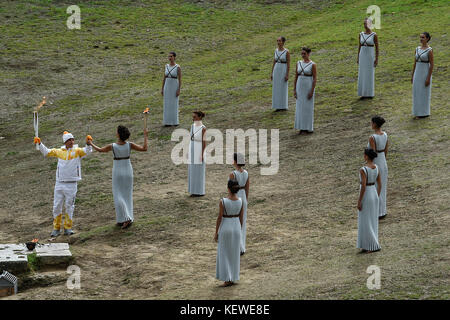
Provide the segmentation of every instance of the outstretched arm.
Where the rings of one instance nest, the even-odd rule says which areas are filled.
[[[92,146],[92,148],[99,152],[108,152],[112,150],[112,144],[106,145],[106,146],[101,148],[97,146],[90,140],[88,140],[87,144],[91,146]]]
[[[148,130],[146,129],[144,129],[144,145],[142,146],[138,145],[134,143],[130,142],[131,149],[138,151],[147,151],[148,147]]]
[[[39,145],[39,149],[41,153],[42,153],[44,157],[57,157],[57,150],[59,149],[49,149],[42,143],[40,138],[39,137],[35,137],[34,140],[35,145],[37,142]]]

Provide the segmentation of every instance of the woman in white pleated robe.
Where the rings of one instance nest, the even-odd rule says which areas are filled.
[[[250,185],[248,171],[242,168],[245,166],[245,162],[243,154],[238,153],[234,153],[234,158],[233,165],[236,169],[230,174],[229,179],[238,181],[239,185],[238,197],[242,199],[243,205],[243,221],[241,231],[241,244],[240,251],[242,256],[246,251],[246,232],[247,210],[248,203],[249,183]]]
[[[421,46],[418,46],[415,51],[415,57],[411,81],[413,85],[413,95],[412,93],[413,100],[412,113],[416,119],[428,117],[430,114],[431,90],[432,82],[432,75],[434,64],[434,57],[432,48],[427,44],[431,38],[428,32],[425,32],[420,35]]]
[[[382,186],[378,168],[372,160],[377,157],[377,153],[372,149],[366,148],[364,154],[366,165],[360,169],[360,193],[357,206],[358,210],[358,223],[357,248],[362,249],[362,252],[372,253],[381,249],[378,239],[379,205],[379,196]]]
[[[381,130],[382,125],[385,123],[384,117],[376,116],[371,119],[371,125],[374,132],[369,139],[368,145],[367,147],[372,149],[376,151],[377,156],[374,161],[378,168],[382,185],[380,194],[379,215],[379,219],[385,218],[387,214],[386,203],[387,192],[388,172],[388,168],[386,159],[389,145],[387,133]]]
[[[378,39],[377,34],[370,29],[372,22],[370,18],[366,18],[364,21],[364,25],[365,31],[360,33],[358,41],[359,45],[358,50],[358,57],[357,61],[358,65],[358,95],[361,99],[374,97],[375,69],[378,63]]]
[[[278,47],[275,51],[274,56],[271,74],[272,88],[272,109],[275,109],[275,111],[288,110],[288,84],[290,65],[290,54],[288,49],[284,48],[284,46],[286,39],[283,37],[279,37],[277,40]]]
[[[114,200],[114,204],[116,213],[116,224],[123,229],[128,228],[134,222],[133,203],[133,170],[130,159],[131,150],[140,151],[147,151],[148,147],[148,133],[147,129],[144,129],[144,145],[142,146],[126,141],[130,135],[128,128],[119,125],[117,129],[117,142],[101,148],[97,146],[90,140],[86,143],[93,147],[97,152],[107,152],[112,151],[114,157],[112,175],[112,188]]]
[[[317,78],[317,66],[309,57],[312,50],[303,46],[301,53],[303,61],[298,61],[296,68],[296,76],[294,84],[294,96],[296,100],[296,107],[294,128],[299,130],[299,134],[306,133],[313,133],[314,127],[314,105],[315,89]]]
[[[216,222],[216,230],[214,240],[219,243],[217,244],[216,267],[216,278],[224,282],[224,286],[229,286],[234,284],[234,282],[239,280],[240,268],[240,259],[241,229],[243,217],[243,210],[242,199],[237,196],[239,189],[239,183],[235,180],[229,180],[227,185],[228,189],[228,194],[227,198],[222,198],[219,203],[219,215]]]
[[[193,123],[190,130],[190,141],[188,155],[189,160],[188,167],[188,192],[193,196],[205,196],[205,183],[206,167],[205,154],[206,142],[205,138],[206,128],[201,121],[205,115],[202,111],[195,111],[193,114]]]
[[[165,65],[164,76],[163,80],[161,93],[164,97],[163,102],[163,126],[175,126],[179,125],[179,117],[178,113],[179,107],[179,98],[181,86],[181,69],[179,65],[175,63],[176,53],[174,52],[170,52],[168,57],[170,63]]]

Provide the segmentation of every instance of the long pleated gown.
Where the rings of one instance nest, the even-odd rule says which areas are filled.
[[[233,173],[235,178],[238,182],[241,189],[238,191],[237,196],[242,199],[243,205],[243,222],[241,230],[241,242],[240,251],[245,253],[246,249],[246,231],[247,209],[247,204],[248,204],[246,195],[245,190],[244,188],[247,182],[248,177],[248,173],[245,169],[241,172],[237,170],[234,170]]]
[[[190,132],[191,140],[189,146],[189,153],[188,176],[188,193],[196,195],[205,195],[205,180],[206,164],[205,160],[201,161],[202,147],[202,131],[205,126],[204,125],[198,126],[192,123]]]
[[[382,135],[375,134],[371,135],[374,137],[377,151],[377,156],[374,160],[374,163],[378,166],[381,182],[382,184],[379,199],[380,199],[379,210],[379,217],[387,215],[386,202],[387,191],[388,173],[388,168],[384,150],[386,146],[388,139],[387,135],[384,131]],[[370,141],[367,146],[370,148]]]
[[[413,101],[412,114],[415,116],[429,116],[430,114],[431,91],[432,81],[432,77],[430,78],[430,82],[429,86],[425,87],[425,82],[428,75],[429,70],[430,66],[429,61],[429,52],[433,49],[430,47],[422,50],[420,46],[416,48],[415,56],[416,58],[416,65],[413,77]]]
[[[128,142],[123,145],[113,143],[112,148],[114,156],[112,176],[112,187],[117,223],[122,223],[129,220],[134,221],[133,206],[133,169],[130,160],[131,146]]]
[[[216,263],[216,279],[223,281],[239,281],[240,265],[240,259],[241,227],[239,217],[225,217],[228,215],[239,215],[242,205],[242,199],[232,200],[225,198],[223,198],[224,211],[223,218],[219,227]]]
[[[362,201],[362,211],[358,211],[358,225],[357,248],[373,251],[377,250],[381,248],[378,241],[379,203],[379,199],[375,184],[371,185],[366,185],[366,189]],[[362,168],[365,172],[367,176],[367,184],[375,183],[379,172],[377,166],[374,170],[366,166]],[[361,174],[360,176],[360,182],[362,181]]]
[[[308,95],[311,90],[313,82],[313,74],[312,69],[314,62],[312,61],[306,63],[303,61],[297,61],[297,69],[298,77],[296,87],[297,96],[296,103],[295,123],[294,124],[295,129],[300,130],[304,130],[312,132],[314,128],[314,105],[315,89],[312,98],[308,100]]]
[[[285,81],[285,79],[287,68],[287,58],[286,56],[287,52],[287,48],[280,52],[277,47],[275,51],[274,57],[276,62],[273,70],[272,81],[272,109],[277,109],[281,110],[288,109],[288,81]]]
[[[376,35],[375,31],[368,35],[361,31],[360,36],[360,40],[361,46],[359,56],[358,83],[358,96],[363,97],[374,97],[375,70],[374,63],[375,60],[374,37]]]
[[[163,92],[164,92],[164,96],[163,121],[163,125],[178,125],[179,123],[178,108],[179,110],[179,99],[176,95],[179,86],[178,73],[178,63],[174,66],[170,66],[169,64],[166,64],[165,69],[165,78],[166,76]]]

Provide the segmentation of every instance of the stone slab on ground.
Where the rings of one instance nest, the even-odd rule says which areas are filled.
[[[68,243],[52,243],[50,244],[46,244],[40,245],[35,247],[36,255],[40,260],[41,265],[50,265],[67,263],[71,261],[72,255],[69,249]]]
[[[4,254],[7,252],[0,254],[0,271],[5,270],[11,273],[17,273],[24,272],[28,270],[28,262],[27,255],[19,254],[19,255],[12,252],[8,253],[10,254]]]
[[[62,264],[66,264],[71,261],[72,255],[69,249],[69,243],[58,243],[42,244],[38,243],[34,250],[28,250],[25,244],[0,244],[0,271],[5,270],[12,273],[24,272],[28,270],[28,261],[27,257],[29,254],[36,253],[36,257],[39,258],[40,266]]]

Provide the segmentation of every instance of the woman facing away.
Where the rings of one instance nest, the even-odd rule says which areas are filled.
[[[227,186],[228,190],[228,194],[227,198],[222,198],[219,202],[219,214],[216,223],[216,231],[213,239],[218,242],[217,246],[216,267],[216,278],[224,282],[223,286],[232,286],[234,282],[239,280],[240,268],[240,256],[241,234],[241,229],[243,221],[243,209],[242,200],[237,195],[239,188],[239,183],[235,180],[229,180]]]
[[[373,149],[367,148],[364,151],[364,159],[367,164],[360,169],[360,192],[357,206],[358,210],[358,225],[357,248],[362,249],[361,252],[369,253],[381,250],[378,240],[378,235],[379,197],[382,186],[378,168],[373,161],[377,156],[377,154]]]
[[[247,209],[248,204],[249,184],[249,176],[247,170],[243,169],[243,166],[245,166],[244,156],[239,153],[234,153],[234,158],[233,165],[235,169],[230,175],[228,179],[238,181],[239,186],[239,190],[237,196],[242,199],[243,205],[243,219],[241,231],[241,242],[240,251],[241,255],[245,254],[246,248],[246,231]]]
[[[365,31],[360,33],[358,41],[359,45],[358,50],[358,57],[357,61],[358,65],[358,95],[361,99],[374,97],[375,68],[377,65],[379,52],[378,39],[377,34],[371,30],[372,21],[369,17],[364,20],[364,27]]]
[[[202,120],[206,115],[201,111],[193,111],[193,123],[190,130],[190,139],[188,156],[189,160],[188,165],[188,193],[190,193],[192,197],[205,195],[205,185],[206,163],[204,157],[206,145],[205,135],[206,133],[206,127],[203,125]]]
[[[97,151],[102,153],[112,151],[114,156],[112,175],[112,188],[115,208],[117,225],[124,229],[130,227],[134,220],[133,205],[133,169],[130,160],[131,150],[142,151],[147,151],[148,145],[148,133],[147,129],[144,129],[144,145],[142,146],[127,141],[130,136],[130,131],[126,127],[119,125],[117,129],[117,142],[105,146],[101,148],[96,146],[90,139],[88,143]]]
[[[418,46],[415,51],[415,57],[411,81],[413,85],[412,92],[413,101],[412,112],[414,119],[425,118],[430,115],[431,89],[432,81],[432,75],[434,64],[434,57],[432,48],[427,44],[431,39],[429,32],[423,32],[420,37],[421,46]]]
[[[387,184],[388,178],[388,168],[386,159],[388,152],[389,142],[387,133],[382,130],[381,127],[385,122],[384,118],[378,116],[374,116],[371,120],[371,126],[375,133],[370,136],[367,147],[372,149],[377,152],[377,156],[374,160],[374,162],[378,167],[382,185],[381,190],[380,196],[379,213],[379,219],[385,218],[387,214],[386,205]]]

